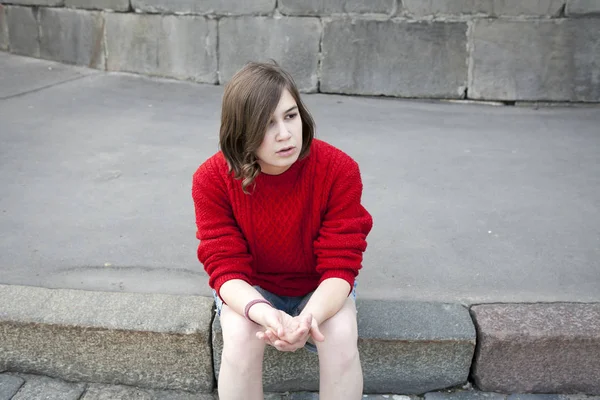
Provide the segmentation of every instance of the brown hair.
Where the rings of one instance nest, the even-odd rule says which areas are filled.
[[[284,89],[288,90],[296,102],[302,123],[302,130],[303,140],[299,160],[307,155],[314,135],[315,127],[313,119],[300,98],[298,90],[291,76],[274,61],[270,63],[249,63],[236,73],[226,85],[223,97],[219,144],[231,171],[236,179],[242,179],[242,187],[244,192],[248,194],[247,187],[253,184],[260,171],[256,153],[262,142],[269,122],[278,104]]]

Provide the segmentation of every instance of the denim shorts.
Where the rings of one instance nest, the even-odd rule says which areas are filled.
[[[263,297],[268,301],[277,309],[285,312],[293,317],[300,314],[308,302],[314,292],[311,292],[304,296],[299,296],[295,297],[289,296],[279,296],[267,291],[259,286],[254,286],[255,289],[260,292]],[[216,291],[213,289],[213,295],[215,302],[217,315],[220,316],[223,304],[222,300],[217,295]],[[308,351],[316,353],[318,348],[314,344],[307,342],[304,347]],[[355,302],[356,298],[357,279],[356,279],[351,294],[349,295]]]

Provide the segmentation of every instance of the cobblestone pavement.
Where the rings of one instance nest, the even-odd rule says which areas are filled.
[[[218,400],[218,396],[214,394],[196,394],[180,391],[168,391],[144,389],[128,386],[91,383],[71,382],[39,375],[6,372],[0,374],[0,400]],[[504,394],[476,391],[468,385],[460,389],[432,392],[420,396],[396,394],[364,394],[362,399],[369,400],[600,400],[600,396],[544,394]],[[318,400],[318,393],[297,392],[295,393],[271,393],[265,394],[265,400]]]

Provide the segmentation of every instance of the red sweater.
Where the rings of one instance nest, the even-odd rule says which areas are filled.
[[[219,293],[221,285],[230,279],[240,279],[281,296],[302,296],[314,290],[325,279],[335,277],[344,279],[352,286],[360,268],[366,245],[366,237],[372,227],[372,217],[361,204],[362,184],[358,164],[347,155],[329,144],[315,139],[312,143],[309,156],[297,161],[285,172],[279,175],[258,174],[254,189],[249,187],[250,194],[243,193],[240,180],[234,179],[221,152],[214,155],[200,166],[193,177],[192,195],[195,205],[199,259],[209,276],[209,285]]]

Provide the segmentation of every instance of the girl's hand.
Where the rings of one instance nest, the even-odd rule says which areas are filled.
[[[264,341],[281,351],[294,351],[304,346],[309,335],[310,329],[310,317],[292,317],[283,311],[272,309],[268,314],[263,314],[265,332],[257,332],[257,338]]]
[[[280,311],[283,315],[282,325],[284,330],[276,332],[272,329],[267,328],[264,332],[257,332],[257,338],[276,348],[281,351],[289,351],[293,352],[300,348],[304,347],[308,338],[312,335],[314,340],[321,342],[325,339],[318,327],[318,323],[310,314],[302,315],[293,318],[287,314]]]

